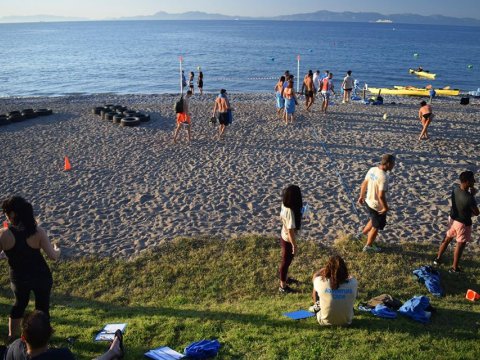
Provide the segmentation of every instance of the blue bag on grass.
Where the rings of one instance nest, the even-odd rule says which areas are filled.
[[[373,309],[371,309],[371,313],[378,317],[389,319],[393,319],[397,318],[397,312],[393,310],[383,304],[379,304]]]
[[[417,278],[420,283],[424,283],[428,291],[433,295],[437,297],[441,297],[444,296],[444,291],[441,285],[439,272],[430,266],[421,266],[420,268],[413,271],[413,273]]]
[[[429,322],[431,317],[431,312],[425,310],[431,309],[429,298],[424,296],[416,296],[405,302],[402,306],[398,311],[402,314],[416,321],[420,322],[424,324]]]
[[[196,342],[192,343],[185,348],[184,353],[187,357],[197,359],[204,359],[214,357],[216,356],[220,348],[220,343],[216,340],[203,340]]]

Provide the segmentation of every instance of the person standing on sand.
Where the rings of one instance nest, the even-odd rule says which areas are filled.
[[[363,235],[367,235],[367,242],[363,249],[363,252],[378,252],[382,250],[373,244],[377,236],[379,230],[383,230],[386,224],[386,219],[389,208],[387,201],[386,194],[388,190],[388,178],[387,171],[391,171],[395,164],[395,157],[389,153],[382,156],[380,164],[378,166],[370,168],[364,180],[361,185],[358,201],[359,204],[366,204],[370,217],[370,219],[363,229],[361,233],[357,235],[358,240]]]
[[[213,111],[213,116],[215,117],[218,111],[219,129],[218,138],[220,141],[226,129],[230,122],[229,115],[229,111],[231,111],[229,101],[227,97],[227,93],[225,89],[221,89],[219,94],[215,100]]]
[[[455,184],[451,194],[451,208],[449,218],[448,229],[444,239],[440,245],[436,259],[433,262],[435,266],[441,264],[441,258],[453,238],[456,238],[456,245],[454,253],[453,264],[449,272],[454,273],[458,273],[462,271],[458,265],[464,249],[467,243],[471,241],[472,225],[472,216],[478,216],[480,213],[475,197],[477,190],[474,186],[475,182],[473,171],[465,171],[460,174],[460,185]]]
[[[203,93],[203,72],[201,71],[200,70],[197,81],[197,86],[199,90],[201,96]]]
[[[419,137],[419,140],[428,139],[429,139],[428,134],[428,128],[430,124],[434,117],[431,105],[427,104],[424,100],[420,103],[420,107],[418,115],[420,120],[422,124],[422,130]]]
[[[194,72],[190,72],[189,77],[189,88],[191,92],[192,96],[194,93]]]
[[[321,71],[317,70],[316,71],[313,75],[313,81],[315,94],[319,93],[320,91],[320,80],[321,82],[320,72]]]
[[[176,128],[174,132],[174,140],[173,138],[174,143],[176,143],[179,132],[182,126],[186,126],[187,131],[188,135],[188,141],[190,144],[191,140],[191,118],[189,110],[189,104],[190,98],[192,94],[191,90],[188,90],[185,97],[183,99],[183,112],[179,113],[177,113],[177,121]]]
[[[184,89],[187,85],[187,83],[184,71],[183,69],[181,74],[182,80],[182,88]]]
[[[11,308],[9,320],[9,339],[13,339],[20,335],[20,326],[26,308],[29,302],[30,292],[35,294],[35,309],[44,312],[49,318],[50,295],[53,282],[51,271],[41,252],[42,249],[49,259],[56,260],[60,257],[61,250],[56,245],[52,245],[45,230],[38,225],[34,216],[32,205],[20,196],[13,196],[2,202],[2,211],[6,216],[10,225],[6,228],[0,230],[0,250],[3,250],[7,258],[10,269],[10,280],[16,303]]]
[[[283,97],[283,92],[284,88],[285,78],[284,76],[281,76],[274,88],[276,99],[277,116],[281,118],[281,115],[285,105],[285,100]]]
[[[334,86],[332,82],[333,74],[329,72],[327,77],[322,79],[320,86],[321,92],[323,99],[322,106],[322,110],[326,115],[328,107],[330,97],[330,93],[331,91],[334,95],[335,94],[334,90]]]
[[[295,254],[298,253],[296,238],[301,228],[301,220],[302,216],[301,212],[303,205],[301,190],[297,185],[291,185],[283,190],[280,217],[282,222],[281,237],[280,239],[282,259],[279,267],[280,283],[279,292],[283,294],[294,292],[288,285],[288,271]],[[292,278],[290,281],[294,281]]]
[[[350,70],[349,70],[343,81],[342,86],[343,91],[344,91],[343,95],[343,99],[342,103],[347,103],[349,102],[351,98],[351,94],[354,87],[354,80],[352,76],[351,75],[352,71]]]
[[[295,83],[291,79],[288,83],[287,88],[284,89],[283,94],[285,101],[285,107],[284,116],[285,122],[288,126],[289,119],[292,123],[294,122],[294,118],[295,108],[298,103],[295,92],[293,88]]]
[[[312,74],[311,70],[304,80],[305,96],[305,104],[307,112],[309,112],[312,105],[313,105],[314,101],[314,91],[313,72]]]
[[[288,80],[289,81],[291,76],[289,70],[286,70],[284,74],[285,77],[284,88],[286,88],[288,84]]]

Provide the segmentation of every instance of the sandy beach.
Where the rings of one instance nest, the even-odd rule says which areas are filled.
[[[462,170],[471,169],[479,176],[480,146],[479,100],[472,98],[469,106],[461,106],[459,98],[438,99],[433,102],[435,118],[430,128],[431,140],[419,142],[420,125],[417,115],[420,98],[385,97],[386,105],[341,104],[338,94],[328,116],[321,114],[319,100],[314,104],[312,113],[305,112],[301,97],[295,124],[287,126],[276,118],[273,94],[229,94],[234,111],[234,123],[227,129],[226,140],[212,140],[217,128],[209,123],[215,94],[195,95],[191,101],[193,142],[187,145],[185,135],[177,145],[172,141],[175,122],[173,108],[177,95],[121,95],[101,94],[39,98],[0,98],[0,113],[28,108],[52,108],[55,114],[0,127],[1,169],[0,194],[4,197],[18,193],[33,203],[39,222],[62,247],[67,256],[99,255],[128,257],[177,237],[206,235],[224,238],[252,233],[278,236],[279,232],[279,211],[282,188],[291,183],[299,185],[312,210],[312,218],[304,227],[302,238],[331,244],[339,232],[355,234],[367,218],[366,211],[359,208],[360,219],[351,207],[351,200],[356,202],[359,186],[369,168],[377,163],[382,153],[391,152],[397,156],[396,166],[391,175],[390,194],[391,211],[386,229],[378,238],[379,242],[396,243],[403,241],[438,243],[442,239],[448,216],[451,187]],[[107,103],[122,105],[151,114],[151,121],[134,128],[124,128],[93,115],[90,109]],[[478,220],[474,220],[473,237],[475,244],[480,242]],[[64,156],[68,156],[72,165],[72,171],[63,172]]]

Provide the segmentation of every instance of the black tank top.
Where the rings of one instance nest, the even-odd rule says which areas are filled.
[[[39,249],[35,249],[29,246],[27,242],[27,238],[23,229],[9,225],[9,230],[13,233],[15,240],[15,245],[10,250],[6,250],[5,253],[7,257],[10,268],[10,277],[12,281],[22,281],[34,279],[38,279],[51,276],[50,270],[46,262]]]

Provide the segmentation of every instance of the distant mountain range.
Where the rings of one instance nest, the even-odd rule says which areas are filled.
[[[207,13],[194,11],[176,14],[172,14],[161,11],[152,15],[142,16],[136,16],[117,18],[110,18],[104,20],[119,20],[123,21],[132,20],[262,20],[285,21],[308,21],[339,22],[373,22],[414,24],[441,25],[480,26],[480,19],[448,17],[441,15],[436,15],[426,16],[415,14],[394,14],[388,15],[372,12],[334,12],[321,10],[316,12],[269,17],[246,17]],[[35,16],[14,16],[0,17],[0,23],[25,22],[51,22],[74,21],[90,21],[92,19],[44,15],[39,15]]]

